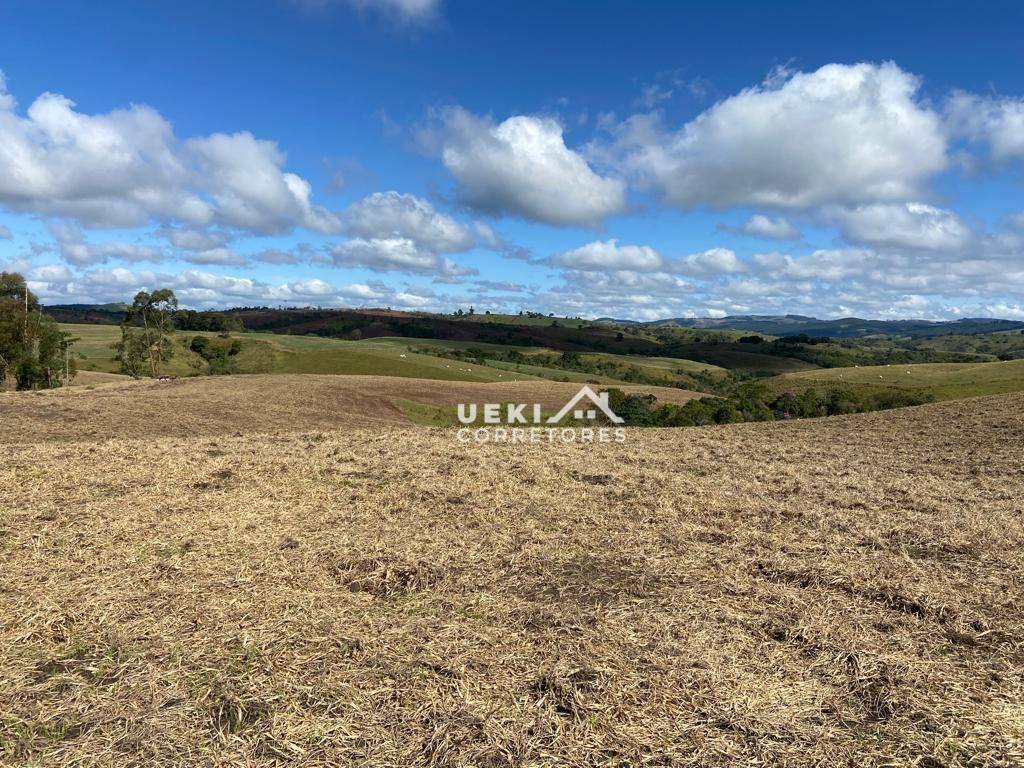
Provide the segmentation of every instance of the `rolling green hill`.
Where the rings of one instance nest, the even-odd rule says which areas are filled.
[[[920,350],[927,350],[945,354],[954,353],[968,355],[975,355],[980,358],[992,360],[1001,359],[1012,359],[1024,357],[1024,332],[1016,330],[977,334],[953,334],[915,341],[913,347]]]
[[[938,400],[948,400],[985,395],[1024,391],[1024,359],[1001,362],[977,363],[945,363],[822,369],[780,375],[771,380],[772,387],[780,391],[790,391],[822,386],[844,386],[856,388],[920,390],[933,393]]]
[[[409,340],[403,345],[388,341],[347,341],[323,337],[284,335],[269,333],[246,333],[235,336],[242,341],[242,349],[236,360],[239,373],[296,373],[376,375],[463,381],[513,381],[539,378],[526,372],[509,372],[491,367],[468,364],[430,355],[407,351]],[[74,345],[74,351],[82,356],[77,363],[81,371],[117,372],[119,368],[112,346],[120,337],[119,326],[64,324],[60,326],[81,340]],[[216,336],[210,332],[180,331],[176,335],[183,343],[175,349],[175,355],[163,370],[170,375],[194,375],[198,371],[189,363],[200,364],[200,359],[184,346],[194,336]]]
[[[567,382],[614,384],[631,384],[639,380],[656,381],[662,385],[694,388],[696,382],[687,375],[698,371],[727,376],[726,370],[708,364],[682,359],[591,353],[581,354],[580,359],[589,363],[602,364],[609,370],[575,370],[557,365],[562,353],[556,350],[475,342],[394,337],[384,337],[354,341],[311,335],[248,332],[231,336],[241,341],[241,351],[233,360],[238,373],[289,373],[378,375],[465,381],[520,381],[544,379]],[[64,324],[63,328],[79,339],[74,348],[80,356],[79,369],[86,371],[117,372],[119,368],[112,347],[120,337],[119,326]],[[202,360],[188,349],[188,343],[196,336],[215,337],[214,332],[178,331],[174,358],[161,369],[169,375],[186,376],[204,372]],[[485,356],[516,352],[522,357],[518,362],[490,359]],[[467,353],[471,359],[454,359],[452,353]],[[483,357],[477,359],[473,353],[482,353]]]
[[[693,329],[669,329],[648,340],[650,347],[667,349],[673,355],[643,356],[591,350],[571,351],[539,345],[508,345],[472,339],[433,339],[386,336],[348,340],[312,333],[247,332],[232,335],[241,342],[240,352],[231,359],[234,371],[241,373],[288,373],[376,375],[443,380],[487,382],[541,380],[619,384],[640,383],[707,391],[719,391],[708,376],[725,379],[732,375],[769,375],[772,388],[778,391],[841,386],[853,388],[918,390],[929,392],[940,400],[1024,390],[1024,359],[1007,362],[924,363],[894,362],[890,365],[869,365],[817,368],[809,358],[827,365],[842,361],[890,359],[945,354],[963,357],[969,344],[973,350],[1012,351],[1021,346],[1020,333],[999,333],[968,337],[959,336],[913,341],[914,349],[880,346],[878,341],[796,344],[770,340],[742,341],[712,337],[705,341],[693,341]],[[121,337],[118,325],[61,325],[79,339],[73,350],[80,355],[79,368],[87,371],[118,372],[112,345]],[[162,370],[170,375],[187,376],[208,372],[202,359],[188,348],[194,336],[217,336],[214,332],[179,331],[175,356]]]

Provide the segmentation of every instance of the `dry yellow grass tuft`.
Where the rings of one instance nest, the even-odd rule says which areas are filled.
[[[175,427],[169,437],[57,444],[16,431],[0,469],[0,761],[43,765],[574,766],[878,765],[1009,766],[1024,762],[1024,644],[1023,395],[1011,395],[836,419],[684,430],[630,430],[624,446],[461,446],[449,430],[401,427],[187,438]],[[115,406],[128,394],[88,396]],[[236,412],[237,430],[250,427],[250,414]]]

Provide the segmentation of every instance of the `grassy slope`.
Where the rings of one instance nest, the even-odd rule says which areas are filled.
[[[914,389],[933,392],[938,400],[946,400],[1000,393],[1024,391],[1024,359],[1005,362],[977,363],[945,363],[824,369],[788,374],[774,378],[772,384],[777,390],[840,385],[852,387]]]
[[[487,362],[487,367],[503,371],[511,371],[518,377],[532,378],[576,382],[595,382],[604,384],[625,383],[616,378],[560,369],[553,367],[522,363],[518,364],[493,360]],[[380,343],[403,349],[411,348],[422,348],[459,349],[466,350],[475,349],[500,352],[513,350],[525,354],[548,352],[560,354],[556,351],[530,347],[446,340],[413,339],[398,337],[373,338],[372,343]],[[611,355],[587,355],[588,357],[620,358],[638,366],[643,361],[657,358],[647,358]],[[680,361],[681,367],[692,361]]]
[[[79,370],[112,373],[120,372],[119,364],[113,359],[114,352],[111,346],[121,339],[120,326],[113,325],[60,324],[62,329],[71,333],[79,339],[73,346],[73,352],[84,357],[76,360]],[[189,366],[185,355],[179,355],[164,366],[163,371],[170,375],[189,375],[193,369]]]
[[[392,350],[367,349],[361,346],[363,342],[338,342],[345,347],[301,352],[284,352],[277,355],[273,373],[356,374],[438,379],[458,381],[500,381],[510,376],[490,367],[467,364],[428,355]],[[514,379],[528,379],[534,377],[523,374],[510,377]]]
[[[120,340],[121,335],[119,326],[103,325],[71,324],[60,324],[61,329],[72,334],[78,340],[74,343],[73,350],[77,353],[83,355],[89,360],[111,359],[113,354],[111,345]]]
[[[1024,436],[1024,395],[822,420],[681,430],[630,430],[626,443],[600,446],[462,446],[449,431],[388,427],[261,436],[244,433],[251,412],[226,410],[216,380],[174,384],[136,383],[138,389],[209,387],[204,407],[236,422],[224,435],[194,438],[182,409],[146,422],[140,437],[56,446],[35,431],[28,445],[4,445],[0,496],[0,582],[5,597],[0,632],[0,762],[16,765],[206,765],[579,766],[1012,766],[1022,761],[1024,645],[1020,446]],[[88,395],[112,410],[89,423],[124,427],[120,403]],[[52,396],[9,395],[35,404]],[[302,384],[342,377],[295,377]]]
[[[513,349],[524,353],[537,352],[537,348],[505,346],[485,343],[389,337],[350,341],[326,337],[267,333],[246,333],[238,336],[243,342],[243,350],[237,361],[241,373],[299,373],[381,375],[466,381],[493,381],[547,379],[577,382],[625,383],[616,378],[528,364],[516,365],[496,362],[481,366],[423,353],[411,352],[410,349],[446,348],[504,350]],[[62,325],[81,339],[75,346],[75,350],[86,357],[78,362],[81,370],[115,372],[119,369],[110,346],[121,337],[118,326]],[[636,366],[653,375],[673,380],[672,371],[720,370],[715,366],[688,360],[595,353],[584,356],[593,359],[601,358]],[[195,371],[187,364],[191,355],[179,349],[165,371],[173,375],[188,375]],[[177,333],[179,339],[186,340],[196,335],[216,335],[211,333],[184,331]]]
[[[796,359],[743,351],[723,351],[717,353],[711,352],[706,355],[706,360],[721,367],[742,372],[760,372],[764,371],[777,373],[813,369],[814,365]]]
[[[502,381],[510,379],[510,373],[488,367],[462,363],[430,355],[408,352],[407,347],[416,340],[404,340],[405,344],[375,340],[351,341],[311,336],[296,336],[268,333],[246,333],[239,336],[243,343],[243,351],[238,359],[240,372],[306,373],[376,375],[463,381]],[[118,326],[63,325],[62,327],[81,339],[73,348],[85,357],[79,361],[80,370],[114,372],[118,370],[111,347],[121,336]],[[166,367],[166,372],[173,375],[187,375],[194,372],[188,364],[189,355],[178,349],[175,357]],[[196,335],[216,335],[183,330],[176,335],[185,341]],[[528,380],[536,377],[527,373],[511,375],[511,380]]]
[[[417,348],[427,348],[434,347],[448,349],[475,349],[499,351],[514,350],[525,353],[537,351],[537,347],[498,344],[485,342],[467,341],[440,339],[425,339],[405,337],[378,337],[366,341],[363,343],[386,345],[392,347],[400,347],[404,349],[411,346]]]
[[[608,359],[650,370],[655,375],[680,371],[684,373],[691,373],[700,371],[725,375],[725,369],[713,364],[684,359],[663,357],[645,357],[604,353],[584,353],[583,358]]]
[[[994,359],[1001,354],[1006,354],[1024,358],[1024,333],[1015,330],[990,333],[965,335],[961,334],[941,336],[933,338],[913,341],[913,346],[920,348],[952,352],[971,353],[990,356]]]
[[[583,352],[579,354],[586,360],[608,360],[637,367],[652,375],[672,378],[671,374],[676,371],[687,373],[703,371],[725,375],[725,369],[715,365],[687,359]],[[415,340],[397,337],[373,339],[373,342],[390,344],[403,347],[438,347],[450,349],[475,349],[499,351],[515,350],[525,354],[538,353],[561,354],[556,350],[482,343],[444,340]],[[546,367],[523,364],[516,369],[545,378],[556,376],[568,376],[570,381],[584,381],[595,380],[604,383],[614,383],[619,379]],[[777,364],[774,358],[765,361],[766,356],[757,356],[760,364]],[[494,366],[509,369],[511,364],[491,361]]]
[[[611,377],[538,365],[509,363],[500,361],[489,361],[488,366],[496,368],[511,371],[517,375],[524,374],[550,380],[580,382],[595,382],[605,384],[618,384],[625,383],[618,379]]]

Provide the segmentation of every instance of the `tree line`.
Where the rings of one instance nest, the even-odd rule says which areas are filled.
[[[769,421],[819,417],[881,410],[925,404],[936,400],[930,392],[894,389],[860,390],[845,387],[811,388],[797,393],[786,391],[777,394],[761,382],[752,380],[740,383],[728,394],[691,400],[682,405],[667,403],[658,405],[653,395],[628,394],[619,389],[609,389],[609,407],[630,426],[667,427],[698,426],[756,421]]]

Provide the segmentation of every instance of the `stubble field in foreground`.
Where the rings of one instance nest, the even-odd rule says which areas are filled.
[[[630,430],[625,446],[459,446],[450,431],[392,426],[277,435],[9,444],[0,471],[0,762],[55,765],[844,765],[1019,765],[1024,758],[1023,523],[1024,395],[1003,396],[825,420],[681,430]]]

